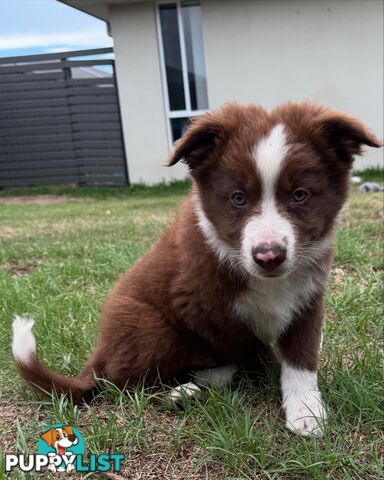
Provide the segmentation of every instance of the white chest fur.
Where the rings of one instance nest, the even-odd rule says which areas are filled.
[[[314,293],[319,290],[322,278],[315,277],[315,274],[310,275],[297,272],[284,279],[259,280],[255,279],[251,280],[248,289],[238,297],[232,305],[232,311],[239,320],[248,324],[258,337],[265,342],[274,342],[278,337],[290,323],[294,314],[302,309],[307,305]]]

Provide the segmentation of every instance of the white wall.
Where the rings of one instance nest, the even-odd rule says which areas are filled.
[[[155,14],[155,7],[153,2],[146,2],[123,5],[110,5],[110,20],[116,57],[116,70],[121,108],[123,129],[130,181],[132,183],[144,182],[149,184],[172,180],[174,174],[170,168],[163,166],[168,157],[168,148],[165,113],[163,98],[156,27]]]
[[[201,0],[203,9],[203,21],[208,83],[209,107],[214,108],[227,101],[234,100],[243,103],[255,102],[270,108],[284,101],[313,99],[361,118],[379,137],[383,138],[383,4],[381,0],[222,0]],[[357,160],[356,168],[383,163],[383,150],[369,149],[362,159]]]

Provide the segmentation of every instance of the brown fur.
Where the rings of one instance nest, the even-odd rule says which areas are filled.
[[[279,339],[278,344],[281,355],[291,366],[311,371],[315,371],[317,367],[321,338],[321,333],[323,321],[323,302],[322,295],[320,294],[312,300],[309,305],[301,312],[296,317]]]
[[[182,159],[189,167],[194,182],[191,194],[181,207],[174,222],[158,242],[118,282],[106,300],[99,328],[98,344],[83,370],[76,378],[69,378],[52,373],[40,364],[35,357],[31,366],[18,365],[26,381],[46,390],[54,388],[60,392],[71,393],[76,401],[86,397],[94,385],[94,376],[106,378],[120,387],[135,384],[144,378],[152,385],[160,375],[163,381],[184,377],[193,369],[204,368],[236,363],[248,369],[258,368],[255,352],[265,349],[248,326],[235,318],[228,307],[247,288],[247,278],[230,265],[220,262],[207,243],[197,224],[194,201],[198,198],[208,219],[213,223],[220,238],[233,248],[239,248],[241,231],[249,217],[258,212],[261,196],[260,181],[254,167],[253,148],[278,122],[286,126],[291,149],[278,183],[277,198],[279,211],[292,221],[299,233],[299,246],[320,239],[330,231],[347,194],[349,173],[354,155],[360,153],[362,144],[378,147],[380,143],[360,122],[345,115],[309,103],[284,105],[269,113],[259,107],[230,105],[195,120],[174,149],[169,160],[170,166]],[[315,298],[311,298],[278,340],[282,355],[292,363],[312,370],[316,368],[322,320],[323,283],[319,281],[319,290]],[[290,201],[289,193],[300,185],[313,193],[308,202],[300,208]],[[238,209],[227,201],[230,195],[239,190],[246,192],[248,200],[247,208]],[[324,254],[323,270],[327,268],[331,251]]]

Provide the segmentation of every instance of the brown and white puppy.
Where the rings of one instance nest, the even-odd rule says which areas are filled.
[[[239,366],[251,370],[257,368],[258,353],[264,344],[277,343],[281,357],[281,386],[287,428],[301,435],[319,431],[319,421],[325,417],[316,374],[323,316],[323,296],[331,258],[333,225],[346,197],[353,157],[361,153],[362,144],[379,148],[380,142],[356,119],[311,103],[288,103],[269,112],[255,105],[243,106],[231,104],[195,120],[171,153],[169,166],[183,160],[189,168],[193,182],[191,193],[180,209],[175,221],[157,243],[117,283],[104,305],[97,346],[82,372],[72,379],[49,371],[37,360],[35,340],[31,331],[33,323],[17,317],[14,322],[13,352],[20,371],[26,380],[42,389],[70,393],[76,401],[86,398],[95,385],[95,377],[103,377],[121,387],[135,384],[145,377],[148,384],[154,383],[159,374],[163,382],[195,371],[194,382],[186,384],[185,392],[197,390],[196,384],[211,382],[220,385],[230,382]],[[180,388],[171,395],[177,398]]]

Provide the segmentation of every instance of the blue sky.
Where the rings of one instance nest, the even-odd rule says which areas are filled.
[[[113,46],[112,40],[107,34],[105,22],[54,0],[0,0],[0,57],[32,54],[106,47]]]

